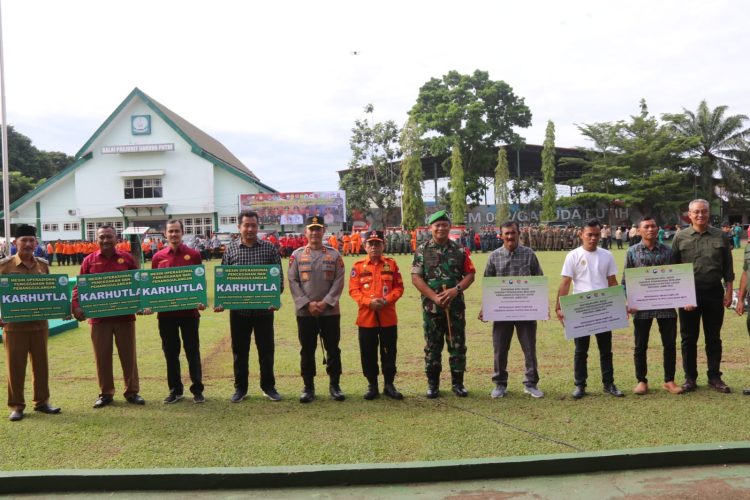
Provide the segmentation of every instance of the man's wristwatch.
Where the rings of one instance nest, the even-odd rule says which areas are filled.
[[[455,286],[455,290],[456,289],[458,293],[462,293],[462,288],[460,284],[458,284]]]

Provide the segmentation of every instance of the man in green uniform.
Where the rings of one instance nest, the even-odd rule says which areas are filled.
[[[746,308],[745,305],[745,301],[748,289],[748,270],[750,270],[750,244],[745,247],[743,263],[743,272],[742,272],[736,309],[737,314],[741,316],[744,312]],[[742,391],[744,395],[750,396],[750,386]],[[747,327],[748,333],[750,333],[750,313],[748,314]]]
[[[423,325],[426,344],[425,349],[425,369],[428,381],[427,397],[433,399],[439,397],[439,381],[442,368],[442,351],[445,342],[448,346],[453,391],[457,396],[466,397],[468,393],[463,383],[466,362],[465,329],[465,304],[462,292],[474,282],[475,270],[467,251],[449,239],[450,219],[445,211],[438,211],[427,220],[433,237],[418,247],[415,253],[411,272],[412,282],[422,295],[423,317]]]

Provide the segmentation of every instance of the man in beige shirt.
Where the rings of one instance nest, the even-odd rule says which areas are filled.
[[[31,358],[32,372],[34,411],[50,414],[59,414],[62,410],[49,404],[48,364],[47,343],[49,332],[47,319],[16,322],[0,323],[3,328],[3,339],[6,355],[8,395],[8,405],[12,410],[8,420],[17,422],[23,418],[25,406],[24,389],[27,359]],[[33,255],[37,243],[35,227],[22,225],[16,229],[15,240],[17,254],[0,260],[0,274],[49,274],[47,261]]]

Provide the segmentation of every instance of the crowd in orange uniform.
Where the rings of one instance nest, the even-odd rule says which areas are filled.
[[[82,263],[84,258],[98,249],[98,245],[94,242],[78,240],[57,240],[55,243],[47,242],[46,250],[50,266],[55,262],[59,265],[77,265]]]

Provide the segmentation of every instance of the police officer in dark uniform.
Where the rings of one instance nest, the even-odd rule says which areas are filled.
[[[306,237],[309,243],[304,247],[299,248],[291,255],[288,276],[291,294],[294,300],[298,329],[298,335],[301,347],[301,369],[304,385],[299,402],[310,403],[315,397],[314,378],[316,374],[315,355],[319,333],[324,349],[324,361],[330,380],[329,391],[332,398],[337,401],[343,401],[345,396],[340,387],[341,363],[339,344],[340,338],[340,313],[339,300],[344,288],[344,264],[341,255],[335,249],[323,245],[323,236],[325,229],[323,216],[314,216],[307,219]]]

